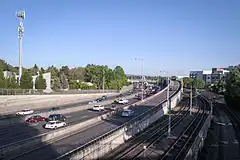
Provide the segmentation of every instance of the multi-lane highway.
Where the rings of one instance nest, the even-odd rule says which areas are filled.
[[[90,100],[86,101],[83,101],[75,103],[69,104],[55,106],[60,110],[64,109],[68,109],[78,107],[85,105],[87,105]],[[17,117],[16,118],[15,113],[7,115],[1,115],[0,119],[1,121],[8,120],[6,121],[13,119],[19,119],[19,117]],[[35,113],[48,112],[51,107],[47,107],[46,109],[45,107],[43,108],[34,109]],[[112,99],[116,98],[117,95],[113,96],[108,96],[107,100],[114,100]],[[126,96],[130,94],[127,93],[123,93],[122,96]],[[133,93],[134,94],[135,94],[139,91],[134,90]],[[94,100],[96,99],[91,99]]]
[[[34,124],[19,125],[20,120],[23,124],[24,122],[24,118],[19,118],[14,120],[12,124],[8,125],[0,125],[0,146],[15,142],[21,140],[28,138],[29,138],[29,135],[34,136],[35,136],[36,131],[39,135],[45,133],[50,131],[48,130],[43,128],[44,123],[46,122],[42,122]],[[108,112],[108,110],[103,111],[101,112],[89,110],[83,110],[72,113],[67,114],[63,114],[66,116],[66,121],[67,125],[71,125],[85,121],[92,118],[103,114]],[[129,99],[129,105],[138,101],[137,99],[131,98],[133,99]],[[126,105],[116,105],[116,108],[124,107]],[[107,104],[109,105],[105,105],[105,108],[110,108],[112,104]],[[70,105],[66,107],[74,107]],[[40,111],[44,111],[46,110],[42,110]]]
[[[35,159],[53,159],[75,148],[80,146],[93,139],[107,132],[124,123],[130,119],[146,111],[159,103],[163,102],[166,98],[166,92],[163,92],[163,93],[157,96],[150,101],[147,101],[142,104],[138,106],[132,107],[132,108],[135,112],[134,116],[130,118],[122,117],[120,116],[120,112],[114,116],[110,117],[106,120],[102,121],[102,122],[91,127],[91,126],[86,129],[81,130],[77,132],[62,139],[54,141],[48,144],[42,144],[41,143],[42,147],[37,147],[36,149],[32,148],[32,150],[27,152],[23,152],[22,154],[14,158],[17,159],[22,159],[26,160]],[[171,93],[169,94],[174,94],[174,90],[169,92]]]

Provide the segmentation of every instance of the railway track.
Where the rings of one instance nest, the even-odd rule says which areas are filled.
[[[179,136],[167,149],[163,154],[159,156],[159,159],[164,160],[168,159],[167,160],[171,159],[178,160],[184,159],[190,147],[194,140],[194,139],[198,133],[206,119],[208,115],[206,112],[207,112],[206,107],[206,103],[202,103],[203,107],[204,106],[203,110],[199,110],[199,111],[192,121],[190,123],[187,128],[183,131],[183,133],[179,135]]]
[[[116,154],[112,154],[112,156],[106,158],[109,159],[133,159],[137,157],[142,153],[144,149],[143,146],[144,146],[148,147],[158,139],[165,135],[168,129],[168,119],[166,119],[162,121],[156,124],[157,123],[152,124],[148,129],[142,132],[128,142],[123,145],[126,145],[121,147],[124,148],[123,151],[117,152],[117,156]],[[187,101],[186,103],[185,101],[185,106],[177,113],[173,116],[172,123],[172,128],[173,128],[178,125],[181,121],[189,112],[189,101]],[[187,112],[186,110],[187,108]]]

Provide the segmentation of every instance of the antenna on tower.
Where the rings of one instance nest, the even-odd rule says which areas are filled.
[[[25,20],[25,12],[24,10],[20,10],[16,12],[16,17],[20,19],[20,22],[18,27],[18,31],[19,45],[19,74],[18,81],[20,85],[20,81],[22,73],[22,41],[24,30],[23,22],[22,22],[24,18]]]

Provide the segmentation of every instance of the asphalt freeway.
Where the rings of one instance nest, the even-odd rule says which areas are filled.
[[[13,114],[9,115],[5,115],[5,117],[4,118],[0,118],[0,129],[4,127],[2,126],[6,126],[8,125],[12,126],[14,122],[15,123],[25,122],[23,121],[25,121],[25,117],[19,116],[14,115],[16,114]],[[82,106],[88,105],[89,99],[88,101],[82,102],[71,104],[58,106],[54,106],[59,108],[58,109],[57,111],[60,111],[65,109],[78,108]],[[42,113],[50,113],[49,110],[54,107],[49,107],[51,108],[47,108],[35,110],[34,115]],[[116,96],[110,96],[106,99],[109,100],[114,100],[115,97],[116,99]],[[123,93],[122,96],[125,97],[129,95],[128,93]],[[133,95],[134,94],[138,93],[138,91],[133,91]],[[51,112],[51,114],[53,113],[55,112]],[[93,100],[95,100],[94,98]]]
[[[75,103],[62,105],[55,106],[46,108],[42,108],[36,109],[34,110],[34,114],[37,113],[48,112],[51,108],[56,107],[58,108],[58,110],[66,109],[70,108],[79,107],[85,105],[87,105],[90,100],[86,101],[83,101]],[[20,118],[16,116],[15,113],[13,114],[5,115],[1,115],[0,120],[0,121],[11,120],[17,120]],[[107,100],[111,100],[115,99],[117,95],[111,96],[113,95],[109,96],[108,96]],[[128,93],[124,93],[121,95],[125,96],[129,95]],[[138,91],[133,91],[133,94],[136,94],[137,92]],[[93,100],[97,99],[95,98],[96,99],[91,99]],[[100,96],[99,98],[101,98]]]
[[[124,123],[142,113],[148,110],[158,104],[166,100],[167,93],[165,90],[163,93],[157,96],[150,101],[143,102],[143,104],[130,108],[135,112],[134,116],[129,118],[123,117],[120,116],[120,112],[106,120],[101,123],[87,129],[80,131],[80,132],[70,136],[58,141],[48,144],[43,147],[37,149],[27,153],[19,157],[16,158],[19,160],[29,160],[33,159],[38,160],[46,159],[47,160],[54,159],[63,154],[76,148],[97,137],[111,130]],[[175,90],[169,92],[171,96],[173,94]]]
[[[29,138],[29,135],[35,135],[33,134],[37,131],[38,134],[41,134],[49,132],[51,130],[43,128],[43,125],[47,123],[45,122],[40,122],[38,123],[31,123],[33,124],[26,123],[26,125],[19,125],[19,123],[14,123],[10,125],[0,126],[0,146],[15,142],[21,140],[28,138]],[[103,111],[97,112],[99,111],[92,111],[91,109],[79,111],[73,113],[65,114],[63,115],[66,117],[66,121],[67,125],[71,125],[85,121],[92,118],[103,114],[108,112],[110,111],[106,108],[109,108],[113,105],[111,104],[107,104],[109,105],[104,105],[106,109]],[[116,108],[120,108],[130,104],[134,103],[138,101],[137,99],[131,98],[133,99],[129,99],[129,103],[125,105],[116,104]],[[92,104],[93,106],[95,105],[93,104]],[[54,113],[53,111],[52,115]]]

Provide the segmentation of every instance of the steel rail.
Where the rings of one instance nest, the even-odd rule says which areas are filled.
[[[168,147],[168,149],[158,158],[162,160],[169,159],[171,156],[172,158],[170,159],[175,159],[175,160],[179,159],[183,159],[184,156],[189,147],[186,146],[189,145],[191,140],[196,136],[194,136],[198,131],[198,130],[201,126],[201,125],[205,120],[207,115],[206,112],[207,112],[205,109],[207,105],[205,104],[207,103],[203,103],[204,105],[204,106],[203,110],[196,115],[194,119],[178,138],[175,141],[172,145]]]
[[[136,144],[132,146],[124,152],[121,154],[115,157],[114,159],[133,159],[137,157],[144,149],[143,150],[143,145],[144,143],[147,148],[157,139],[158,139],[164,135],[165,135],[166,132],[168,128],[168,120],[163,121],[165,122],[160,122],[160,123],[156,125],[156,124],[151,128],[142,133],[141,136],[145,135],[146,133],[150,133],[150,136],[149,134],[147,139],[145,138]],[[181,110],[178,115],[174,116],[174,117],[172,120],[172,128],[173,128],[178,124],[179,124],[182,119],[189,113],[187,112],[185,112],[185,114],[180,114],[185,110]],[[164,125],[160,129],[157,127]],[[156,131],[151,133],[152,129],[153,130],[155,130]],[[189,106],[188,106],[188,110],[187,111],[189,110]],[[137,138],[140,136],[136,137]],[[188,105],[190,104],[186,104]]]

